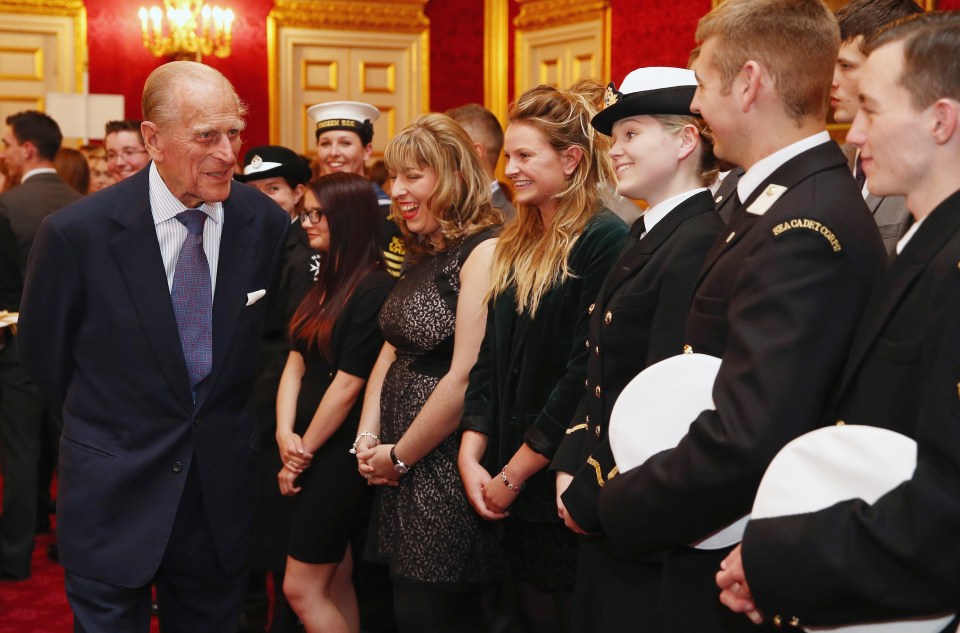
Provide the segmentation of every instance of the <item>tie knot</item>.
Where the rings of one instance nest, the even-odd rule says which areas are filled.
[[[200,209],[195,208],[185,210],[176,215],[176,219],[183,224],[191,235],[202,235],[204,224],[208,216]]]
[[[633,237],[639,239],[646,231],[644,217],[641,215],[633,224],[629,230],[629,234]]]

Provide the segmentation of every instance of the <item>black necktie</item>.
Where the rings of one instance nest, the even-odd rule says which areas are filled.
[[[629,233],[635,240],[639,240],[643,235],[646,231],[646,229],[643,215],[641,215],[633,224],[630,229]]]
[[[859,190],[863,190],[866,181],[866,177],[862,167],[862,161],[860,156],[858,154],[855,164],[855,177]]]

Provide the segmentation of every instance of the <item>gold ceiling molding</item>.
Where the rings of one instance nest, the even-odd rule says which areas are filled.
[[[519,29],[535,29],[548,28],[590,20],[604,17],[610,8],[610,0],[517,0],[521,10],[515,20],[515,26]]]
[[[0,0],[0,13],[35,15],[46,16],[59,16],[71,18],[73,23],[73,46],[75,83],[77,92],[82,92],[84,83],[83,78],[84,73],[87,68],[87,23],[85,6],[83,0]]]
[[[424,12],[425,0],[276,0],[275,8],[271,10],[270,17],[279,25],[286,26],[338,30],[348,30],[411,33],[418,33],[429,28],[429,21]]]

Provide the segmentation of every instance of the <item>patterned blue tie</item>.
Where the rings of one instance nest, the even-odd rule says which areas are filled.
[[[210,372],[212,364],[212,296],[209,266],[203,247],[203,229],[207,216],[201,209],[189,209],[177,214],[176,219],[187,227],[188,234],[181,247],[175,270],[171,294],[182,347],[195,398],[196,387]]]

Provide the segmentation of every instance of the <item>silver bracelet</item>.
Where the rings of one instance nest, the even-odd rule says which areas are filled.
[[[525,482],[519,485],[515,485],[510,482],[507,477],[505,469],[507,468],[504,466],[500,473],[500,477],[506,488],[512,491],[513,493],[518,494],[522,491],[525,486]]]
[[[379,439],[378,435],[372,432],[363,432],[357,435],[349,452],[351,454],[357,454],[357,445],[360,440],[364,437],[371,437],[379,443]]]

